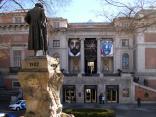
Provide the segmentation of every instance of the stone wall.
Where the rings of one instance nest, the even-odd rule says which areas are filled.
[[[156,101],[156,92],[151,91],[138,86],[135,86],[135,100],[139,97],[140,97],[142,101]]]

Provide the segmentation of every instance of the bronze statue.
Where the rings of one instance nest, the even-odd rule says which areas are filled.
[[[36,53],[38,50],[42,50],[44,55],[46,55],[47,47],[47,29],[46,25],[47,21],[44,11],[43,6],[41,3],[37,3],[36,2],[35,7],[28,11],[25,17],[25,21],[29,24],[29,29],[28,46],[28,50],[34,50],[34,54],[36,57]]]

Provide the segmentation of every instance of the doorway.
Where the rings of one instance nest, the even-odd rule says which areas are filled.
[[[76,101],[76,95],[75,86],[69,85],[64,85],[63,88],[63,101],[66,103],[75,103]]]
[[[85,60],[86,64],[86,67],[85,72],[87,75],[91,75],[96,74],[96,70],[97,72],[96,67],[96,58],[95,60],[91,59],[93,60],[89,59],[91,60]]]
[[[85,103],[96,103],[97,101],[97,86],[95,85],[86,85],[84,89],[85,98],[84,96],[85,100],[84,98]]]
[[[84,42],[84,48],[85,48],[84,52],[85,56],[84,55],[85,59],[84,57],[85,63],[85,74],[88,75],[92,75],[97,73],[97,42],[95,38],[86,38]]]
[[[106,94],[107,102],[112,103],[118,103],[119,101],[119,86],[117,85],[107,85],[106,88]]]

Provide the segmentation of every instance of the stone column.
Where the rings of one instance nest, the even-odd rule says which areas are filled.
[[[77,84],[76,87],[76,102],[79,103],[84,103],[84,85],[82,84]]]
[[[103,75],[101,72],[101,58],[100,45],[100,38],[97,38],[97,72],[100,76],[101,78]]]
[[[85,73],[84,70],[84,42],[85,38],[81,38],[80,41],[81,39],[81,48],[80,52],[81,52],[80,57],[80,61],[81,65],[80,63],[81,68],[80,66],[81,70],[81,75]]]

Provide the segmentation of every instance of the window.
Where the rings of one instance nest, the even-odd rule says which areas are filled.
[[[129,67],[129,57],[128,53],[124,53],[122,56],[122,69],[128,69]]]
[[[14,65],[13,63],[14,67],[20,67],[21,65],[21,50],[14,50],[13,53],[13,57]]]
[[[60,47],[60,40],[53,40],[53,47]]]
[[[15,17],[14,20],[15,23],[22,23],[22,17]]]
[[[122,39],[122,47],[128,47],[129,45],[129,40],[127,39]]]
[[[54,28],[59,28],[59,22],[54,22],[53,25]]]
[[[123,23],[122,26],[124,28],[128,28],[129,24],[127,23]]]

